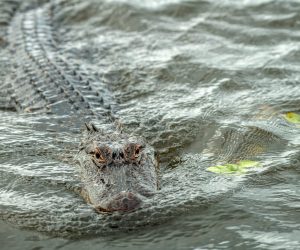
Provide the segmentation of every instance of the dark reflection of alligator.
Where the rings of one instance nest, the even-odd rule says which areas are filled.
[[[86,125],[86,136],[82,141],[78,157],[84,186],[82,193],[88,202],[94,205],[98,211],[132,210],[140,206],[144,197],[153,194],[157,189],[157,165],[154,154],[154,150],[141,139],[120,132],[114,125],[114,119],[112,115],[112,100],[109,92],[99,83],[93,84],[94,79],[80,69],[78,64],[72,63],[61,54],[56,44],[52,23],[52,13],[55,9],[55,5],[47,4],[37,9],[21,12],[14,17],[8,35],[8,47],[10,55],[13,59],[11,71],[5,82],[1,87],[12,97],[5,97],[7,102],[4,107],[20,111],[33,112],[42,111],[54,114],[62,121],[68,120],[72,126],[93,119],[102,119],[101,122],[111,123],[112,130],[106,133],[100,131],[92,124]]]

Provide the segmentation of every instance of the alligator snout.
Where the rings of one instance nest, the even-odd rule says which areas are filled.
[[[125,212],[133,210],[138,208],[142,204],[142,200],[133,193],[131,192],[121,192],[106,203],[107,204],[101,205],[96,207],[96,210],[100,212],[108,212],[121,211]]]
[[[124,155],[123,151],[119,150],[115,150],[117,151],[113,151],[112,155],[112,159],[115,160],[123,160],[124,159]]]

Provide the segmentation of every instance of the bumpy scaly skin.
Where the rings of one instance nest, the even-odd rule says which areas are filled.
[[[7,28],[12,18],[20,3],[20,1],[16,0],[1,0],[0,3],[0,47],[6,44]]]
[[[9,34],[10,50],[14,59],[14,73],[7,82],[12,85],[14,92],[11,101],[17,110],[33,111],[40,110],[54,113],[60,115],[80,114],[83,116],[92,115],[100,117],[110,115],[111,109],[110,93],[103,86],[100,92],[95,90],[92,84],[93,79],[76,64],[71,61],[64,56],[57,47],[55,34],[53,34],[52,20],[52,5],[47,5],[42,8],[31,10],[21,14],[16,15],[11,25]],[[101,87],[101,83],[97,83],[97,85]]]
[[[8,26],[15,13],[19,6],[20,2],[21,1],[15,0],[1,0],[0,3],[0,65],[1,69],[0,74],[0,109],[7,110],[13,110],[15,109],[13,105],[11,105],[11,100],[9,96],[10,96],[13,91],[10,84],[4,84],[3,78],[8,74],[7,69],[8,69],[6,59],[4,55],[1,53],[3,52],[5,47],[7,47],[8,43],[7,36]]]
[[[87,131],[85,136],[82,141],[78,159],[80,163],[80,170],[84,186],[86,200],[94,205],[98,211],[109,212],[118,210],[125,211],[136,209],[141,205],[144,198],[150,196],[156,191],[158,186],[157,179],[157,162],[155,158],[153,148],[147,144],[140,138],[116,132],[109,134],[99,131],[92,125],[87,125]]]
[[[77,65],[63,55],[58,48],[52,25],[52,17],[53,5],[47,4],[42,7],[16,15],[11,24],[9,32],[9,49],[13,59],[12,72],[2,87],[13,91],[10,100],[10,105],[18,111],[44,111],[55,114],[58,118],[72,117],[72,125],[73,119],[86,121],[96,117],[101,122],[113,121],[112,110],[113,101],[110,94],[100,82],[92,83],[93,79]],[[79,166],[84,187],[83,192],[86,199],[99,211],[126,211],[135,209],[141,205],[144,198],[157,191],[157,165],[154,155],[154,150],[141,139],[124,134],[116,128],[111,131],[101,132],[92,125],[87,125],[87,130],[84,135],[78,156]]]

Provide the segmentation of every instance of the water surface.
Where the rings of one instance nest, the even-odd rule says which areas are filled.
[[[287,112],[300,112],[299,62],[300,28],[299,16],[300,4],[296,1],[211,1],[153,0],[149,1],[109,0],[103,1],[89,0],[85,1],[66,1],[53,16],[60,48],[66,57],[78,63],[95,77],[101,80],[114,95],[117,103],[115,112],[127,132],[142,135],[157,149],[161,162],[161,189],[144,209],[125,215],[99,215],[73,191],[81,185],[73,161],[80,138],[80,129],[76,126],[71,130],[57,128],[57,117],[44,114],[19,114],[8,111],[1,111],[0,124],[0,180],[0,239],[5,249],[101,249],[299,249],[300,241],[300,174],[299,127],[286,121],[283,115]],[[236,161],[243,159],[259,161],[263,167],[245,175],[219,175],[208,172],[206,168],[216,164]],[[5,75],[4,62],[9,59],[1,58],[1,80]]]

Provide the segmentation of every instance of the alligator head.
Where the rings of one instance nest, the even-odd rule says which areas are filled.
[[[154,153],[154,149],[140,138],[117,132],[106,134],[99,130],[92,124],[86,124],[86,128],[85,135],[81,143],[78,158],[81,177],[84,187],[84,196],[88,202],[92,204],[98,212],[128,211],[133,210],[141,206],[143,200],[155,193],[158,187],[157,170],[157,162]]]

